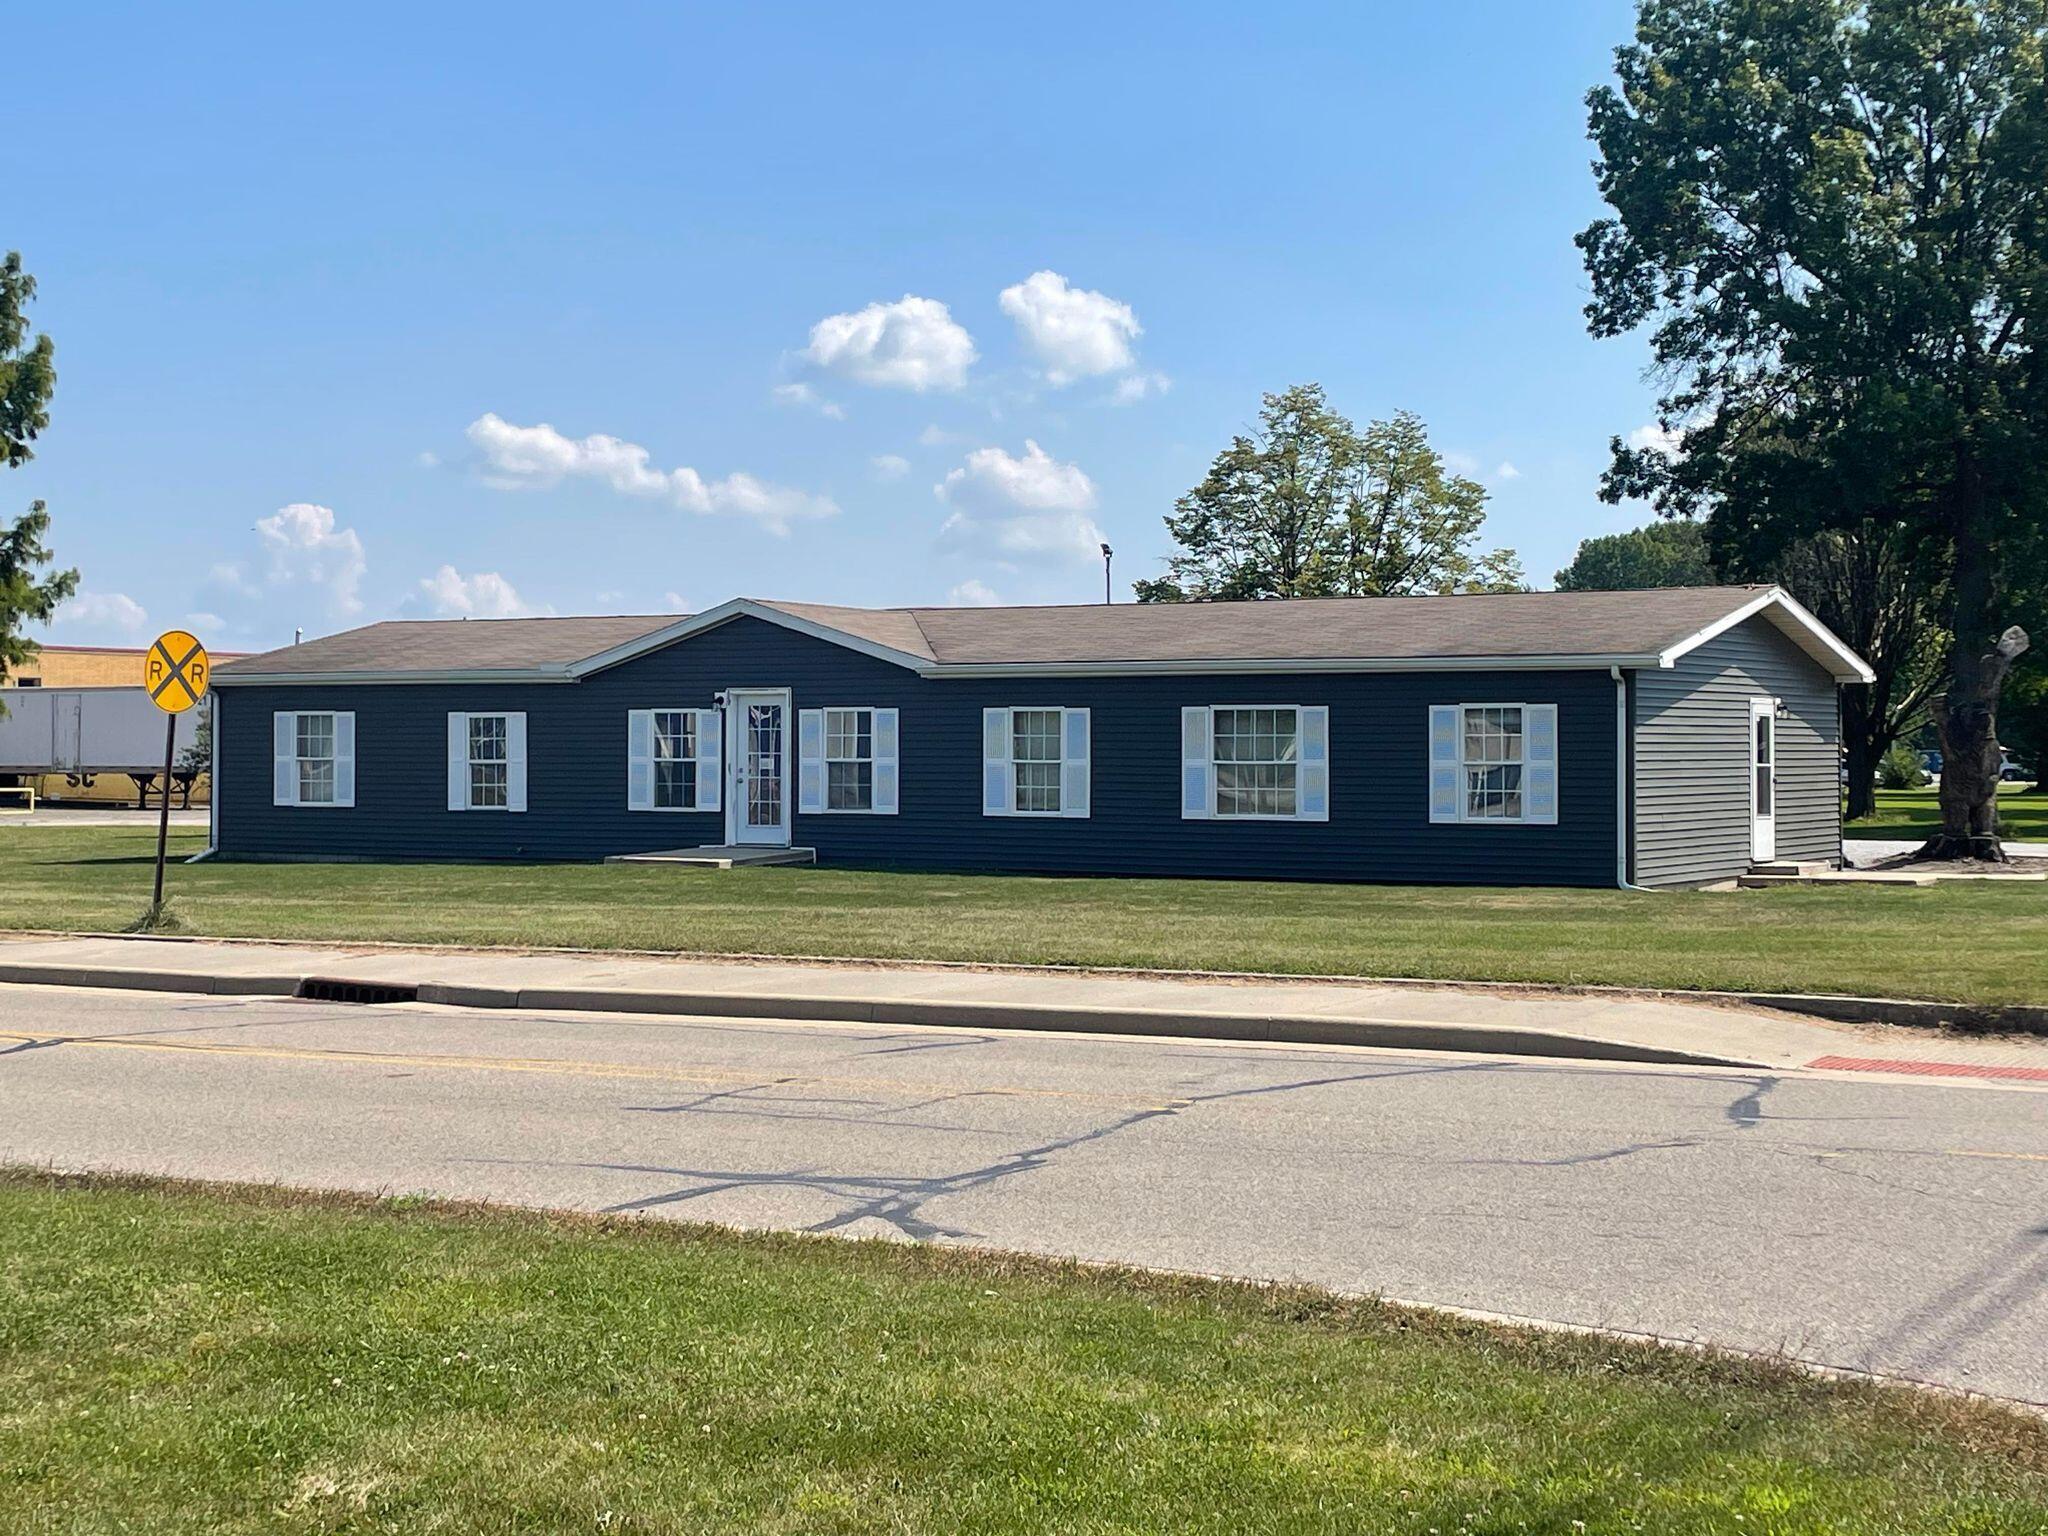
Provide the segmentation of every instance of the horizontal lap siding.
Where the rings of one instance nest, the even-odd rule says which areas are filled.
[[[1635,880],[1646,885],[1707,883],[1738,876],[1751,864],[1750,700],[1764,695],[1781,699],[1790,716],[1777,722],[1776,854],[1783,860],[1833,860],[1840,852],[1837,689],[1832,677],[1769,621],[1757,617],[1692,651],[1672,669],[1645,669],[1636,675],[1634,703],[1637,732],[1634,775]]]
[[[792,840],[833,862],[935,869],[1491,883],[1611,884],[1614,871],[1614,707],[1611,681],[1599,673],[1319,674],[1302,676],[927,680],[888,663],[746,617],[574,684],[500,688],[440,685],[222,689],[223,849],[229,853],[488,858],[585,858],[722,841],[724,815],[626,811],[626,711],[635,708],[708,706],[719,688],[790,687],[797,709],[847,704],[900,709],[900,812],[892,816],[796,814]],[[1179,815],[1180,711],[1184,704],[1327,704],[1331,711],[1331,817],[1327,823],[1184,821]],[[1520,701],[1559,704],[1561,821],[1553,827],[1431,825],[1427,817],[1427,708],[1434,703]],[[1092,816],[1082,819],[984,817],[981,813],[981,710],[1037,703],[1092,710]],[[271,806],[271,714],[274,709],[354,709],[357,719],[357,804],[353,811]],[[452,711],[524,710],[528,716],[528,811],[521,814],[445,810],[445,717]]]

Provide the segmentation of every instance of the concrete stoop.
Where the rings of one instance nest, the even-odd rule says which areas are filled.
[[[688,868],[726,870],[738,867],[773,865],[816,864],[817,858],[815,848],[747,845],[706,845],[698,847],[609,856],[603,861],[608,864],[659,864]]]

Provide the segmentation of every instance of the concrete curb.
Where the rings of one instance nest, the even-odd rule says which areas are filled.
[[[1245,1014],[958,1001],[930,1002],[881,997],[835,998],[805,995],[589,988],[503,988],[472,984],[421,982],[415,995],[421,1003],[472,1008],[796,1020],[960,1029],[998,1029],[1395,1048],[1421,1051],[1549,1057],[1643,1064],[1757,1068],[1771,1065],[1753,1060],[1522,1027],[1259,1012]],[[139,968],[0,963],[0,983],[158,991],[201,995],[295,996],[309,976],[286,974],[227,976]]]
[[[805,965],[884,972],[895,970],[1236,982],[1278,985],[1350,985],[1523,996],[1653,1000],[1772,1010],[1844,1023],[1883,1024],[1974,1033],[2048,1035],[2048,1005],[1962,1003],[1928,999],[1867,997],[1849,994],[1807,994],[1449,978],[1195,970],[944,960],[919,961],[876,957],[665,950],[597,950],[565,946],[412,944],[377,940],[300,939],[65,930],[0,929],[4,937],[111,940],[330,950],[345,953],[568,955],[610,960],[636,958],[770,966]]]

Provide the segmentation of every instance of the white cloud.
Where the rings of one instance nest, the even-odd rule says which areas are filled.
[[[867,385],[923,391],[960,389],[977,357],[971,335],[952,318],[945,303],[911,294],[892,304],[873,303],[856,312],[828,316],[813,326],[804,356],[811,364]]]
[[[211,612],[201,611],[187,614],[183,621],[184,627],[203,638],[207,632],[218,631],[227,628],[227,621],[219,615]]]
[[[1000,599],[997,593],[978,579],[970,579],[953,587],[949,593],[949,603],[956,606],[983,607],[1000,605]]]
[[[98,592],[80,589],[56,610],[52,623],[59,625],[76,624],[129,635],[139,634],[148,624],[148,614],[144,607],[125,594],[116,592]]]
[[[691,610],[687,598],[672,590],[663,592],[663,600],[669,609],[679,613],[687,613]]]
[[[334,614],[351,615],[362,609],[359,590],[366,563],[362,542],[353,528],[336,528],[334,511],[318,504],[298,503],[285,506],[269,518],[260,519],[255,526],[268,553],[271,585],[305,584],[325,588]]]
[[[1132,374],[1118,380],[1111,402],[1120,405],[1133,404],[1153,396],[1166,394],[1170,389],[1172,382],[1167,375],[1157,372]]]
[[[433,575],[418,582],[419,599],[437,615],[444,617],[506,618],[545,614],[552,610],[528,604],[503,576],[493,571],[464,576],[451,565],[443,564]]]
[[[795,382],[776,385],[771,391],[771,396],[778,405],[814,409],[829,420],[845,420],[846,412],[841,405],[822,396],[809,383]]]
[[[1059,561],[1098,558],[1103,532],[1088,514],[1096,502],[1095,486],[1079,466],[1054,460],[1035,441],[1027,440],[1021,458],[994,446],[975,450],[933,490],[938,498],[956,509],[939,531],[942,547],[995,559],[1007,565],[1022,560]]]
[[[1656,422],[1637,427],[1626,436],[1627,447],[1638,450],[1649,450],[1667,458],[1675,458],[1679,454],[1682,435],[1680,430],[1667,428]]]
[[[423,450],[416,455],[416,464],[422,469],[432,469],[438,467],[440,463],[439,455],[431,450]]]
[[[870,463],[876,477],[883,480],[893,480],[902,478],[911,468],[909,461],[901,455],[891,454],[880,454],[871,458]]]
[[[1469,479],[1477,479],[1480,473],[1480,464],[1472,454],[1459,451],[1447,451],[1442,454],[1443,464],[1455,475]]]
[[[600,433],[573,440],[546,423],[521,427],[488,412],[469,426],[466,436],[482,455],[484,482],[498,489],[546,488],[566,478],[596,479],[622,495],[662,499],[698,515],[736,515],[752,519],[777,536],[786,534],[792,521],[835,516],[839,509],[829,498],[765,482],[740,471],[709,482],[692,467],[664,471],[653,466],[647,448]]]
[[[210,567],[207,579],[209,583],[245,599],[253,599],[261,596],[261,588],[251,581],[240,562],[219,562]]]
[[[1048,382],[1059,387],[1077,379],[1130,369],[1135,361],[1131,346],[1142,330],[1130,306],[1101,293],[1072,287],[1063,275],[1043,269],[1000,292],[999,306],[1016,324],[1021,339],[1044,366]]]
[[[1520,478],[1522,473],[1515,464],[1510,461],[1502,461],[1495,470],[1495,478],[1505,481],[1510,481]]]
[[[929,447],[942,446],[958,440],[958,435],[941,428],[935,424],[929,424],[919,432],[918,441],[921,446]]]

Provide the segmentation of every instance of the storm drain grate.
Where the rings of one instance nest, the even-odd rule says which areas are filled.
[[[300,981],[294,994],[297,998],[327,1002],[370,1005],[417,1002],[418,986],[333,978],[307,977]]]

